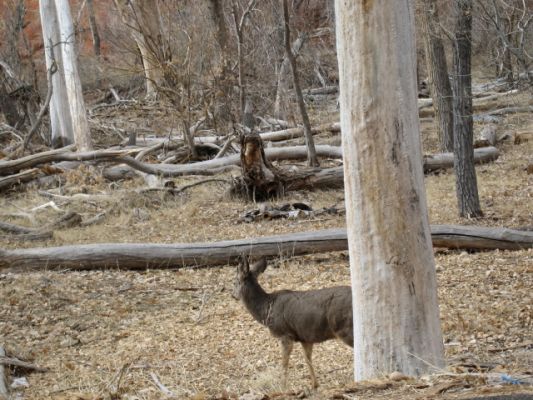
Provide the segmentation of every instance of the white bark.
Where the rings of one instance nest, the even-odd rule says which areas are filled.
[[[77,65],[77,56],[75,48],[75,39],[73,23],[68,0],[55,0],[60,37],[63,69],[67,92],[68,102],[72,119],[72,127],[75,141],[79,151],[86,151],[92,149],[89,127],[87,119],[80,78],[79,77]]]
[[[50,104],[50,110],[52,138],[53,145],[59,144],[66,145],[74,143],[74,138],[66,88],[63,71],[62,53],[56,45],[60,42],[59,28],[54,0],[40,0],[39,4],[42,29],[43,33],[43,41],[45,48],[46,69],[50,69],[52,65],[52,50],[57,65],[58,71],[52,75],[52,81],[47,83],[53,87],[53,92]],[[50,48],[51,43],[55,48]]]
[[[423,181],[422,161],[418,119],[414,35],[414,3],[409,0],[371,0],[352,2],[336,0],[337,46],[340,77],[341,128],[343,139],[348,238],[353,287],[355,380],[375,378],[398,370],[406,375],[417,376],[429,372],[431,366],[443,366],[443,347],[438,308],[435,271]]]

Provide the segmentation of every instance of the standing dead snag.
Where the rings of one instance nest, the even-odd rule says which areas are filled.
[[[241,136],[241,156],[240,154],[242,175],[240,180],[235,180],[230,192],[238,197],[242,197],[253,200],[263,200],[280,195],[283,193],[283,180],[278,169],[274,167],[266,157],[261,136],[256,133]]]
[[[286,192],[294,190],[313,190],[318,188],[325,189],[342,187],[342,181],[338,175],[343,172],[335,168],[326,169],[308,168],[297,171],[289,171],[285,169],[276,167],[266,157],[262,139],[258,132],[241,136],[241,152],[240,156],[242,176],[234,180],[229,192],[231,196],[257,201],[263,201],[274,197],[283,196]]]

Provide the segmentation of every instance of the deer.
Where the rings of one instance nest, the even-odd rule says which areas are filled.
[[[295,342],[299,342],[302,346],[309,371],[313,389],[317,389],[318,385],[312,361],[313,345],[332,339],[339,339],[349,346],[353,347],[352,295],[350,286],[339,286],[313,290],[300,291],[284,290],[267,293],[259,284],[257,278],[267,268],[267,262],[265,258],[260,259],[250,267],[248,257],[241,256],[233,289],[233,297],[241,300],[245,307],[255,320],[268,328],[272,336],[280,340],[282,352],[283,384],[286,388],[289,360]]]

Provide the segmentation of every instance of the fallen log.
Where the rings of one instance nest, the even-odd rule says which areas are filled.
[[[302,127],[296,127],[283,130],[276,131],[270,132],[258,133],[263,141],[279,141],[288,140],[304,136],[303,129]],[[336,122],[336,123],[327,124],[312,128],[311,133],[316,134],[323,132],[337,133],[340,132],[340,123]]]
[[[0,191],[2,191],[22,183],[31,181],[38,178],[46,176],[46,174],[39,168],[33,168],[28,170],[8,176],[4,177],[0,177]]]
[[[143,270],[149,268],[171,268],[222,265],[235,262],[240,254],[251,254],[255,257],[269,257],[282,255],[286,257],[316,253],[347,250],[347,240],[346,229],[337,229],[321,230],[254,238],[206,243],[161,244],[131,243],[107,243],[71,245],[59,247],[16,249],[0,249],[0,270],[8,268],[13,271],[34,271],[32,270],[67,268],[78,270],[88,270],[106,268],[115,268]],[[508,250],[519,250],[533,248],[533,232],[500,228],[448,225],[432,225],[431,229],[433,246],[456,249],[483,250],[503,249]]]
[[[259,133],[263,141],[281,141],[301,137],[303,137],[303,127],[294,127],[281,130],[264,132]],[[323,132],[337,133],[340,132],[340,123],[336,122],[317,126],[312,128],[312,133],[317,134]],[[204,144],[208,143],[221,144],[226,137],[219,135],[217,136],[198,136],[193,139],[200,144]],[[144,146],[154,147],[169,142],[169,138],[157,137],[148,138],[143,141]],[[171,136],[170,141],[183,141],[183,136]]]
[[[126,179],[131,176],[131,168],[136,169],[142,172],[167,177],[172,177],[186,175],[211,175],[228,170],[233,166],[240,166],[240,154],[230,156],[191,164],[150,164],[139,162],[127,156],[115,161],[127,163],[129,166],[116,166],[108,168],[103,172],[106,179],[113,180]],[[267,159],[271,161],[278,160],[294,160],[305,159],[307,156],[307,150],[305,146],[292,146],[283,148],[265,148],[265,154]],[[453,153],[443,153],[440,154],[424,156],[424,170],[427,172],[432,172],[453,167]],[[474,159],[475,163],[485,163],[497,159],[499,155],[498,150],[494,147],[487,147],[475,149],[474,154]],[[316,147],[317,155],[321,157],[336,158],[342,158],[342,148],[339,146],[319,145]],[[334,175],[339,174],[336,171]]]
[[[137,161],[131,158],[122,158],[119,162],[127,163],[129,167],[139,170],[143,172],[168,177],[187,175],[210,175],[209,170],[216,169],[223,169],[229,166],[235,166],[240,164],[240,155],[237,154],[226,157],[215,159],[189,164],[148,164]],[[277,160],[294,160],[305,159],[307,156],[307,150],[305,146],[293,146],[284,148],[267,148],[265,151],[267,158],[272,161]],[[342,158],[342,148],[335,146],[320,145],[316,147],[317,155],[322,157],[337,158]],[[124,173],[130,169],[119,166],[106,169],[106,177],[109,177],[121,179],[125,178]]]
[[[509,91],[501,93],[496,93],[483,96],[478,95],[474,97],[473,102],[473,110],[478,113],[489,110],[495,107],[505,105],[500,102],[505,99],[502,99],[511,95],[515,95],[519,93],[519,89],[514,89]],[[424,117],[434,114],[434,108],[430,108],[433,104],[432,98],[428,99],[418,99],[419,116]],[[492,114],[492,112],[488,112],[487,114]]]
[[[429,155],[424,155],[424,172],[427,173],[449,168],[453,167],[454,158],[453,153],[439,153],[441,154]],[[490,147],[482,147],[474,149],[474,162],[477,164],[481,164],[496,160],[499,156],[498,148],[489,146]]]
[[[24,169],[34,167],[38,165],[55,162],[68,161],[109,161],[120,162],[120,158],[134,154],[140,151],[139,149],[115,150],[101,150],[82,152],[73,152],[74,146],[68,146],[61,149],[39,153],[13,160],[0,162],[0,176],[14,174]]]

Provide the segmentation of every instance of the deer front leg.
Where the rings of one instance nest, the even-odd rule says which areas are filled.
[[[308,366],[310,372],[311,378],[312,387],[315,389],[318,387],[318,383],[315,374],[312,362],[312,357],[313,343],[303,343],[302,341],[302,346],[304,351],[305,357],[306,362]]]
[[[288,368],[290,355],[292,351],[294,343],[292,340],[286,337],[282,337],[281,339],[282,353],[282,364],[284,376],[283,381],[283,385],[286,389],[287,385]]]

